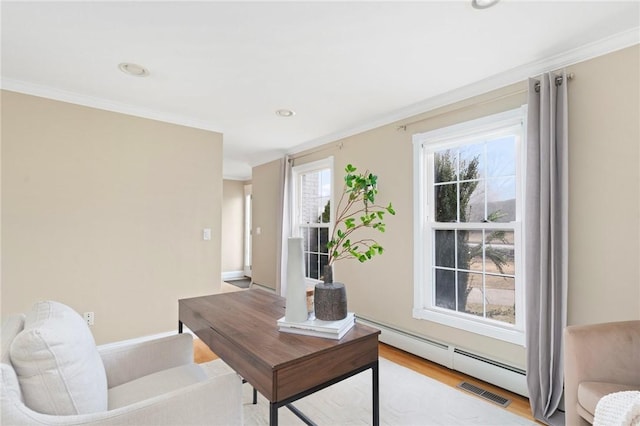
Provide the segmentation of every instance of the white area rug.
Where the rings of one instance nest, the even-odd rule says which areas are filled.
[[[535,425],[535,423],[507,411],[494,404],[487,402],[380,357],[380,425],[410,425],[414,426],[433,425]],[[370,425],[372,421],[372,378],[371,369],[359,374],[300,400],[296,401],[294,405],[319,425]],[[252,405],[252,388],[247,384],[243,385],[244,400],[244,425],[268,425],[269,403],[258,393],[258,405]],[[284,426],[304,424],[284,406],[279,411],[279,424]]]

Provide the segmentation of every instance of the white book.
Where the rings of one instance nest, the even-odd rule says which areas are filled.
[[[344,330],[351,327],[355,322],[355,316],[353,312],[349,312],[344,319],[336,321],[325,321],[316,319],[312,314],[308,320],[301,322],[292,322],[286,321],[284,316],[277,320],[277,325],[281,328],[279,329],[286,328],[298,329],[328,333],[338,334]]]
[[[346,328],[342,329],[339,333],[327,332],[318,331],[298,328],[287,327],[279,326],[279,331],[287,333],[303,335],[330,339],[337,340],[341,339],[355,324],[355,322],[350,322]]]

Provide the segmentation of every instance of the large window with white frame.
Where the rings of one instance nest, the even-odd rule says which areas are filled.
[[[319,281],[323,279],[324,266],[328,264],[329,253],[326,245],[332,230],[333,220],[333,214],[331,210],[332,192],[332,179],[333,159],[329,158],[293,167],[292,173],[293,193],[293,235],[302,237],[305,263],[306,278],[312,281]]]
[[[521,108],[425,133],[414,135],[415,240],[414,245],[415,266],[414,317],[429,320],[518,344],[524,344],[524,298],[522,222],[523,218],[524,131],[526,111]]]

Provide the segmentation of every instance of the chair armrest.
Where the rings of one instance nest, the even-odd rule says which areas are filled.
[[[190,334],[184,333],[147,341],[130,343],[125,342],[121,343],[99,346],[98,350],[104,364],[109,389],[113,387],[156,372],[193,362],[193,339]]]
[[[66,416],[45,415],[31,410],[18,400],[2,403],[2,424],[41,425],[73,425],[77,426],[90,425],[119,425],[123,426],[150,425],[241,425],[243,420],[242,411],[242,379],[235,373],[229,373],[152,398],[114,410],[91,414]]]

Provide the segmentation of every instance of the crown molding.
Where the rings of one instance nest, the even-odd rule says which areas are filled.
[[[635,45],[640,43],[640,26],[631,29],[542,60],[532,62],[506,71],[448,92],[443,93],[377,118],[357,126],[302,143],[287,151],[288,154],[294,154],[332,142],[424,113],[516,83],[521,82],[546,72],[557,70],[584,61]],[[277,159],[273,158],[260,164]]]
[[[200,129],[222,133],[219,126],[209,123],[193,119],[189,117],[171,114],[157,110],[149,109],[118,102],[103,98],[94,97],[76,92],[53,88],[24,81],[6,78],[2,78],[0,85],[1,89],[45,98],[89,107],[158,121]]]

